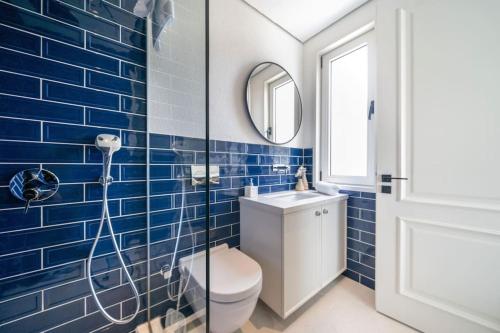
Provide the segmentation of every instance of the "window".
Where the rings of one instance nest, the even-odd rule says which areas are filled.
[[[374,116],[370,107],[374,96],[374,82],[373,78],[374,56],[372,37],[373,32],[369,32],[335,49],[322,57],[322,97],[321,172],[323,180],[346,185],[363,186],[374,186],[375,181],[374,152],[374,137],[373,124]]]

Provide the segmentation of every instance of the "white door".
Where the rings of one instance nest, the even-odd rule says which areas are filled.
[[[335,202],[322,206],[321,231],[321,254],[322,287],[327,285],[342,273],[346,268],[346,238],[346,207],[345,200],[341,202]]]
[[[500,0],[439,0],[382,0],[378,2],[376,27],[378,52],[377,145],[377,164],[378,182],[381,174],[408,177],[407,181],[392,181],[392,194],[377,193],[376,308],[381,312],[425,332],[487,332],[500,331]]]

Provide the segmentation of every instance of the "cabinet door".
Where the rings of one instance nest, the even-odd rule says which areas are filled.
[[[284,216],[284,302],[284,318],[302,304],[314,293],[321,287],[320,268],[321,246],[319,241],[320,237],[321,221],[321,206],[316,207],[293,213]]]
[[[346,266],[346,205],[344,201],[324,205],[322,208],[321,231],[321,251],[322,253],[321,264],[322,287],[329,283],[345,270]]]

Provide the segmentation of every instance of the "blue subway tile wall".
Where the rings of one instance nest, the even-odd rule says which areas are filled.
[[[344,273],[344,275],[370,288],[375,289],[375,241],[376,225],[375,220],[376,204],[375,193],[350,191],[340,191],[349,195],[347,203],[347,269]]]
[[[146,319],[145,285],[146,243],[139,238],[146,231],[146,104],[145,97],[146,81],[145,20],[133,15],[129,3],[121,8],[119,2],[72,0],[9,0],[0,3],[0,332],[86,332],[98,330],[129,332]],[[110,325],[95,308],[85,276],[85,261],[95,234],[101,208],[99,177],[102,171],[102,156],[93,146],[96,134],[109,133],[121,136],[124,148],[115,155],[112,171],[114,182],[111,186],[109,206],[124,257],[144,296],[141,312],[134,322],[126,327]],[[94,272],[94,284],[113,316],[126,315],[133,305],[128,299],[130,290],[113,254],[110,239],[106,231],[98,246]],[[9,195],[8,182],[17,171],[39,167],[48,169],[58,174],[61,184],[57,195],[42,203],[35,203],[27,214],[23,214],[22,203]],[[171,206],[169,199],[155,199],[155,208]],[[167,167],[156,175],[172,174]]]

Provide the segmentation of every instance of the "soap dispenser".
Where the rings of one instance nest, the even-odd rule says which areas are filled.
[[[247,197],[254,198],[258,196],[258,186],[254,186],[253,182],[253,178],[250,179],[250,184],[246,186],[245,187],[244,191],[245,197]]]
[[[305,171],[306,169],[302,166],[300,166],[297,171],[295,175],[295,176],[297,179],[297,183],[295,189],[297,191],[302,191],[306,190],[306,186],[305,188],[303,179],[305,175]]]

